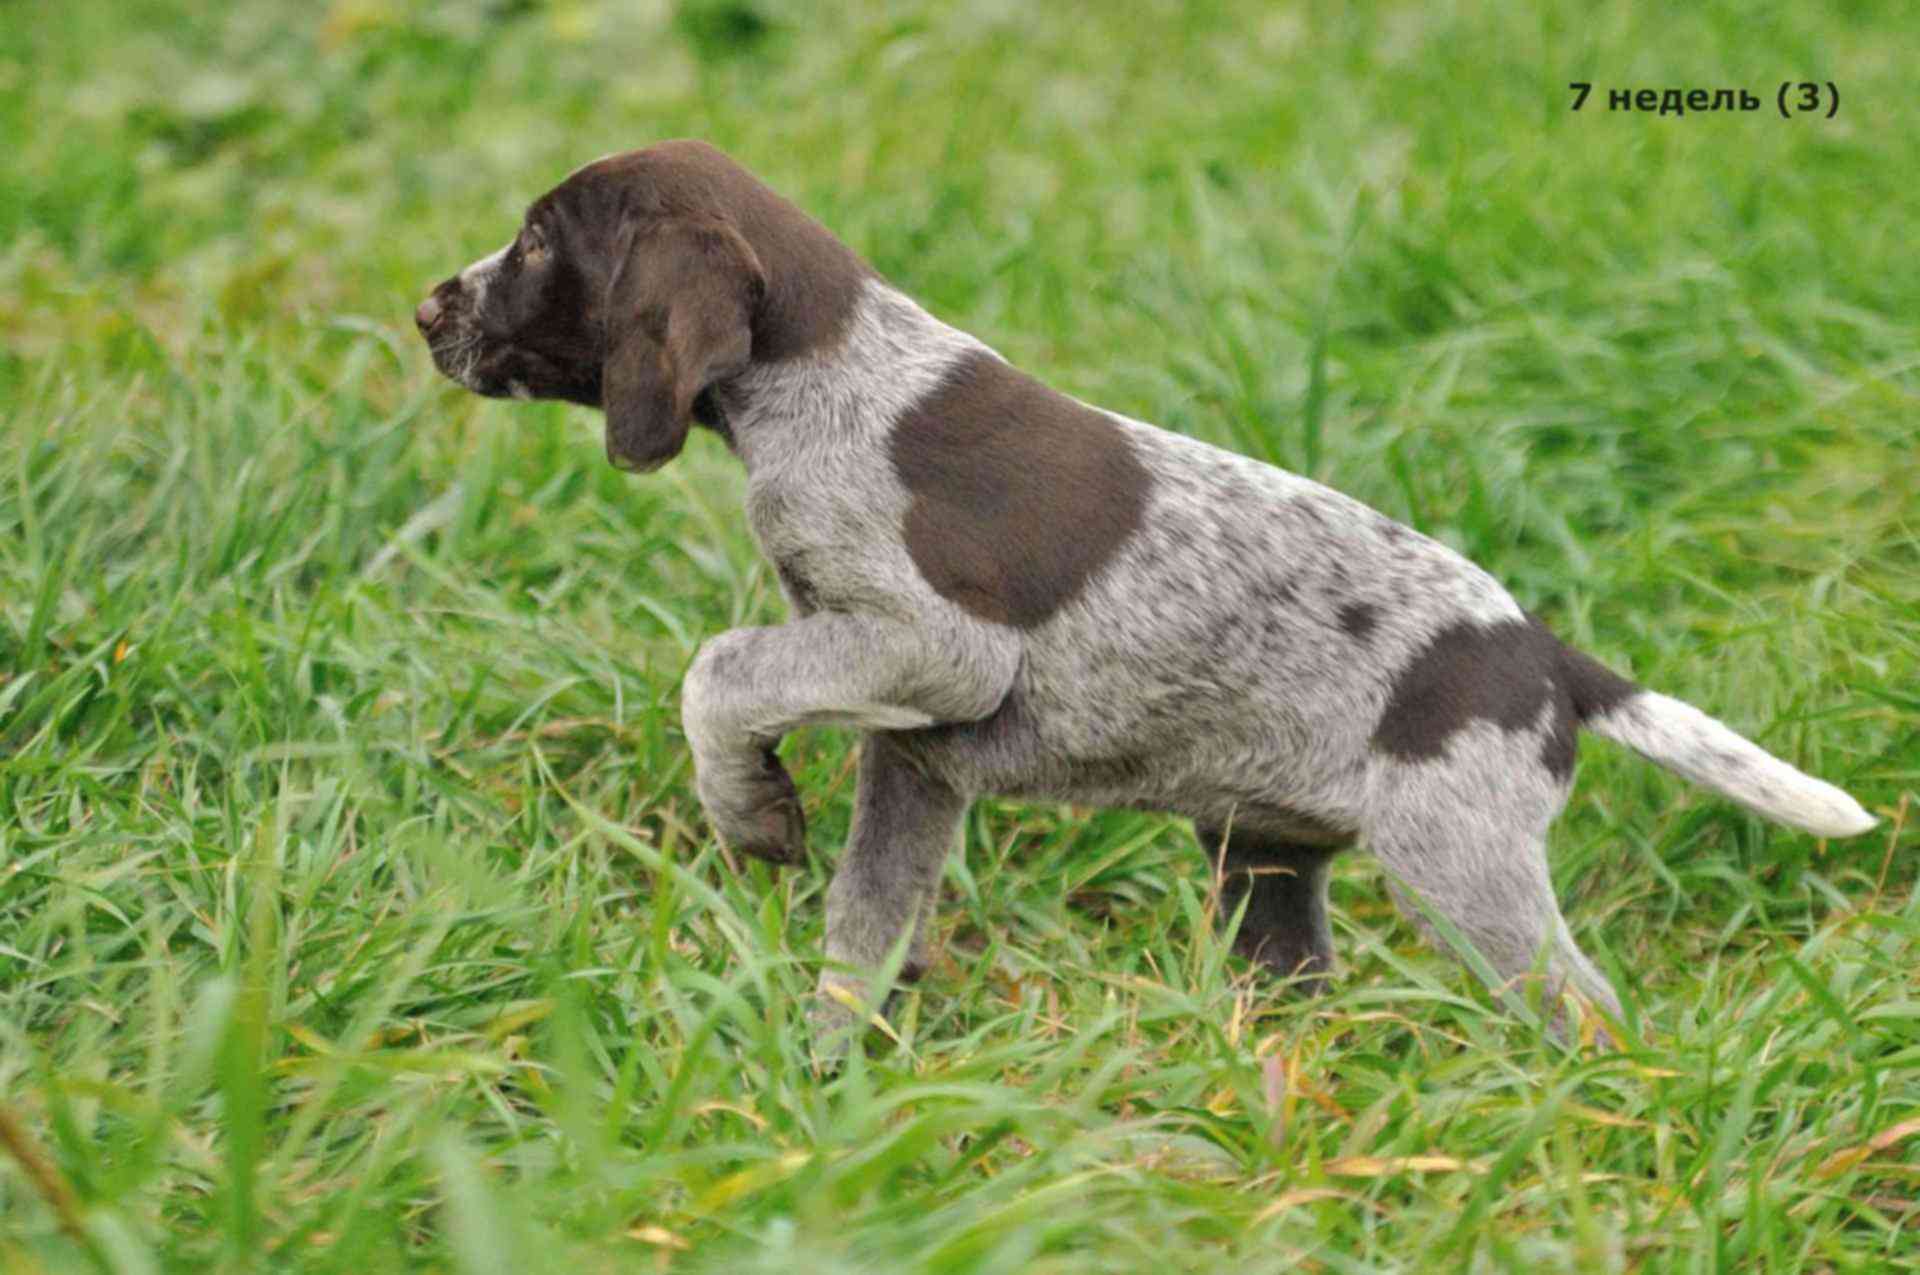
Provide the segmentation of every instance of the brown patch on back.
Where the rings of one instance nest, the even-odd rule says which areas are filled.
[[[1119,426],[1108,417],[1048,388],[984,351],[960,359],[939,386],[897,421],[889,444],[894,471],[914,498],[903,527],[906,545],[916,567],[937,592],[981,618],[1025,628],[1039,626],[1085,586],[1141,523],[1150,480]]]
[[[642,221],[678,218],[713,219],[732,226],[750,246],[764,268],[767,287],[752,324],[753,358],[766,362],[789,359],[838,344],[872,270],[828,230],[717,149],[696,140],[673,140],[598,161],[580,170],[547,197],[587,206],[591,218],[633,217]]]

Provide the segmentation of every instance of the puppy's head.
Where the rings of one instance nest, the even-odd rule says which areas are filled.
[[[767,291],[767,271],[741,228],[743,206],[753,224],[752,204],[777,197],[711,147],[683,141],[611,157],[579,170],[533,203],[512,242],[439,284],[414,315],[439,370],[472,391],[491,397],[559,399],[605,409],[607,458],[620,469],[655,469],[678,454],[696,417],[714,424],[705,391],[746,368],[755,356],[754,332]]]

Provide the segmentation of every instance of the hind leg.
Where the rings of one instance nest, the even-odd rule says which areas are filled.
[[[1220,916],[1229,919],[1245,900],[1247,905],[1234,941],[1235,953],[1268,966],[1307,995],[1323,993],[1332,964],[1332,943],[1326,903],[1326,882],[1334,848],[1308,845],[1236,828],[1230,830],[1223,850],[1220,830],[1200,825],[1195,830],[1203,850],[1222,872]]]
[[[1554,898],[1545,852],[1546,826],[1564,799],[1566,787],[1525,758],[1499,757],[1500,748],[1455,747],[1447,757],[1418,763],[1386,762],[1366,838],[1390,877],[1396,901],[1418,928],[1444,947],[1456,944],[1428,915],[1437,916],[1483,959],[1501,991],[1521,991],[1543,974],[1542,1002],[1561,1026],[1560,996],[1572,987],[1617,1017],[1620,1005],[1610,982],[1575,944]]]

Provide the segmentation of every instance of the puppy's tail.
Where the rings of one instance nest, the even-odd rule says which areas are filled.
[[[1720,793],[1772,819],[1822,837],[1849,837],[1869,830],[1878,822],[1846,793],[1783,762],[1687,703],[1632,685],[1582,653],[1563,646],[1562,670],[1583,728],[1627,746],[1653,762]]]

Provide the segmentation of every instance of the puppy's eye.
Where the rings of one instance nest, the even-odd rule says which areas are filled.
[[[529,224],[523,228],[520,238],[519,245],[524,255],[536,255],[546,252],[547,246],[544,234],[536,224]]]

